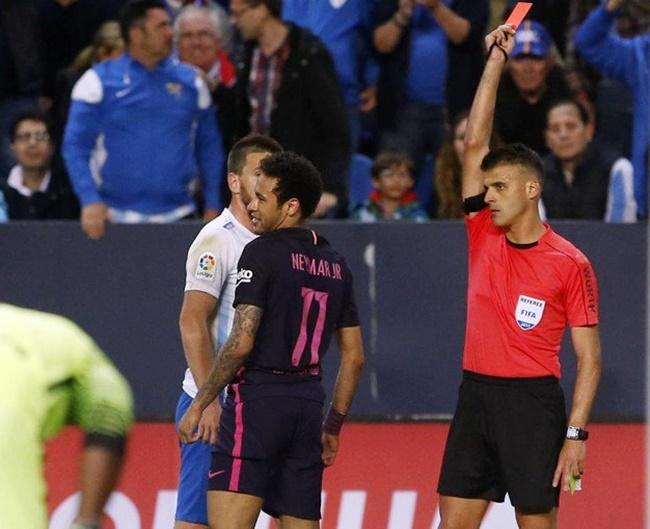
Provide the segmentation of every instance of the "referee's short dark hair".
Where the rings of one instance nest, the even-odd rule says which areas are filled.
[[[311,162],[306,158],[290,151],[271,154],[260,162],[260,167],[264,175],[278,179],[274,189],[279,205],[286,203],[289,199],[296,198],[300,202],[302,218],[307,218],[313,214],[324,190],[320,174]]]
[[[272,16],[276,18],[281,18],[282,10],[282,0],[248,0],[248,5],[255,7],[259,5],[265,5]]]
[[[252,153],[269,153],[271,154],[284,151],[282,147],[276,140],[268,136],[259,134],[251,134],[239,140],[232,147],[228,156],[227,169],[229,173],[240,174],[246,162],[246,157]]]
[[[124,41],[129,45],[130,39],[129,32],[132,27],[142,22],[147,16],[149,9],[167,9],[165,3],[159,0],[128,0],[122,7],[119,12],[119,23]]]
[[[544,169],[542,160],[536,152],[523,144],[519,143],[515,143],[491,150],[482,160],[480,168],[483,171],[488,171],[500,165],[516,165],[535,174],[539,182],[543,185],[544,179]]]

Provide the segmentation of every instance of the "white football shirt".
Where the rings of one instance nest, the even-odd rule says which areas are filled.
[[[212,327],[212,339],[214,350],[218,351],[228,337],[234,318],[234,310],[232,306],[234,299],[238,262],[244,247],[256,237],[236,219],[226,207],[219,216],[204,226],[191,245],[188,254],[186,265],[186,278],[185,291],[202,291],[218,299],[218,309]],[[197,395],[198,389],[189,368],[187,368],[182,389],[193,398]]]

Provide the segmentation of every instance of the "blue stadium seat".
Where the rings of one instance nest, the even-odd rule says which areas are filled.
[[[353,207],[367,199],[372,190],[371,176],[372,160],[366,156],[358,153],[353,156],[350,169],[349,186],[349,191],[348,195],[350,207]]]

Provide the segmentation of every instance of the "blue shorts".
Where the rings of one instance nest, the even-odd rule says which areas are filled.
[[[264,498],[263,511],[272,516],[286,515],[308,520],[320,520],[322,477],[323,472],[321,431],[322,415],[322,403],[308,399],[281,397],[266,397],[224,406],[221,417],[219,436],[213,455],[209,476],[209,490],[222,490],[245,493]]]
[[[179,443],[180,448],[181,462],[178,489],[177,506],[175,520],[198,524],[208,525],[207,510],[207,495],[208,475],[211,457],[211,446],[200,441],[192,444]],[[177,405],[175,418],[177,426],[184,413],[189,407],[193,400],[188,394],[182,392]]]

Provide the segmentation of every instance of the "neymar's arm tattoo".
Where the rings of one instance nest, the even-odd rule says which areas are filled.
[[[233,326],[227,340],[217,354],[215,364],[203,385],[200,389],[195,399],[195,405],[199,406],[201,410],[205,409],[232,379],[251,352],[263,312],[263,308],[253,305],[242,304],[237,306],[234,317]]]

